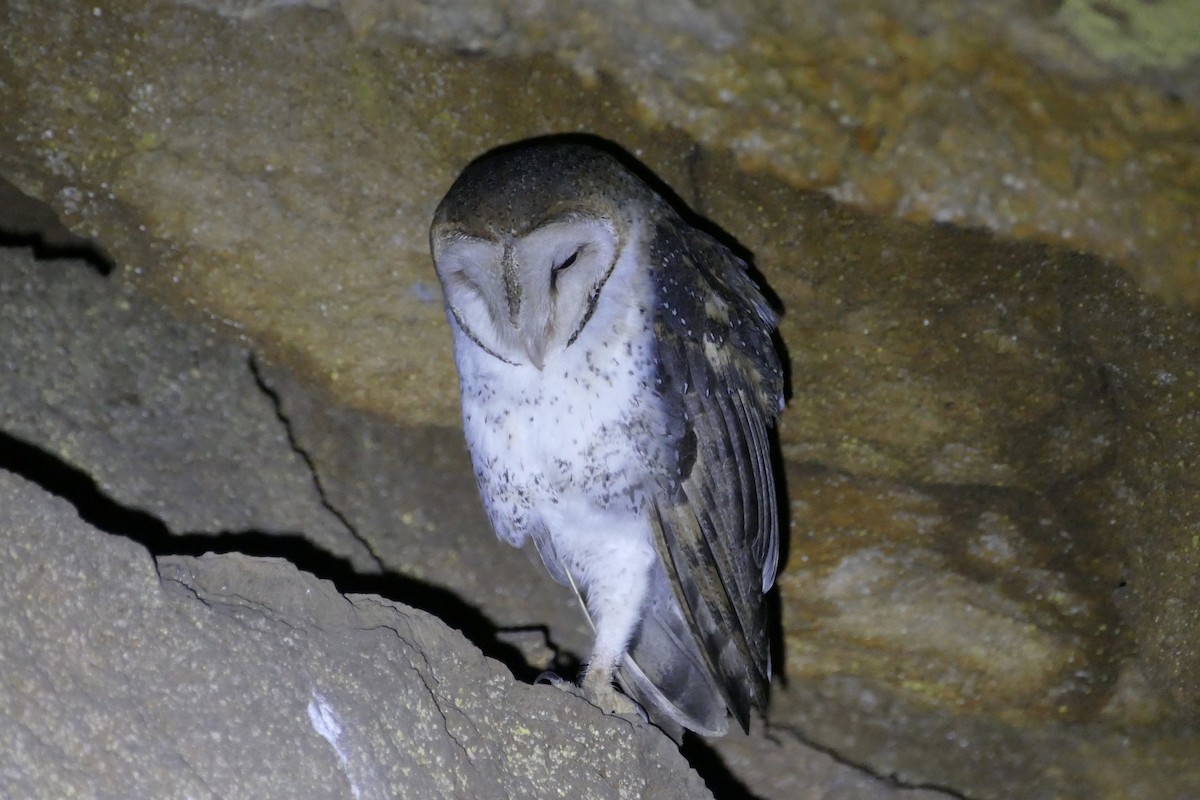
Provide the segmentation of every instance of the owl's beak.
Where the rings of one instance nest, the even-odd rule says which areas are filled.
[[[523,337],[523,343],[525,351],[530,361],[539,371],[543,370],[545,351],[547,339],[544,335],[531,336]]]

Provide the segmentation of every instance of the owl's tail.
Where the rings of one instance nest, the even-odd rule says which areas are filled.
[[[656,565],[650,583],[650,596],[643,620],[618,671],[618,679],[625,693],[641,705],[652,722],[678,742],[684,727],[706,736],[721,736],[727,732],[728,712],[722,693],[713,679],[684,619],[660,565]]]

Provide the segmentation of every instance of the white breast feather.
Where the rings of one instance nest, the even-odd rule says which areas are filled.
[[[455,324],[455,351],[461,386],[465,433],[485,507],[499,538],[518,547],[531,535],[548,534],[554,554],[546,553],[541,540],[538,547],[552,574],[561,581],[564,565],[586,586],[589,563],[613,566],[614,548],[620,548],[639,570],[655,555],[643,512],[649,466],[663,457],[665,427],[654,390],[656,373],[652,322],[653,298],[638,243],[629,241],[602,292],[596,310],[577,340],[547,363],[541,372],[531,365],[506,364],[480,350]]]

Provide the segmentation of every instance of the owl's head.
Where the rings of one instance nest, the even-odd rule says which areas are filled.
[[[536,143],[494,151],[469,165],[455,182],[436,211],[431,229],[431,249],[449,313],[466,336],[492,356],[514,364],[530,364],[540,369],[574,342],[590,318],[627,242],[632,204],[658,198],[612,157],[588,145]]]

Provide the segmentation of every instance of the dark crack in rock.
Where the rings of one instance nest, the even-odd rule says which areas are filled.
[[[294,449],[272,403],[255,379],[247,350],[214,333],[147,304],[77,261],[34,261],[26,251],[0,249],[0,345],[4,366],[4,391],[0,393],[0,430],[56,455],[94,479],[100,490],[119,504],[145,513],[147,526],[193,539],[238,534],[303,538],[359,571],[377,571],[380,565],[368,549],[322,501],[309,465]]]

